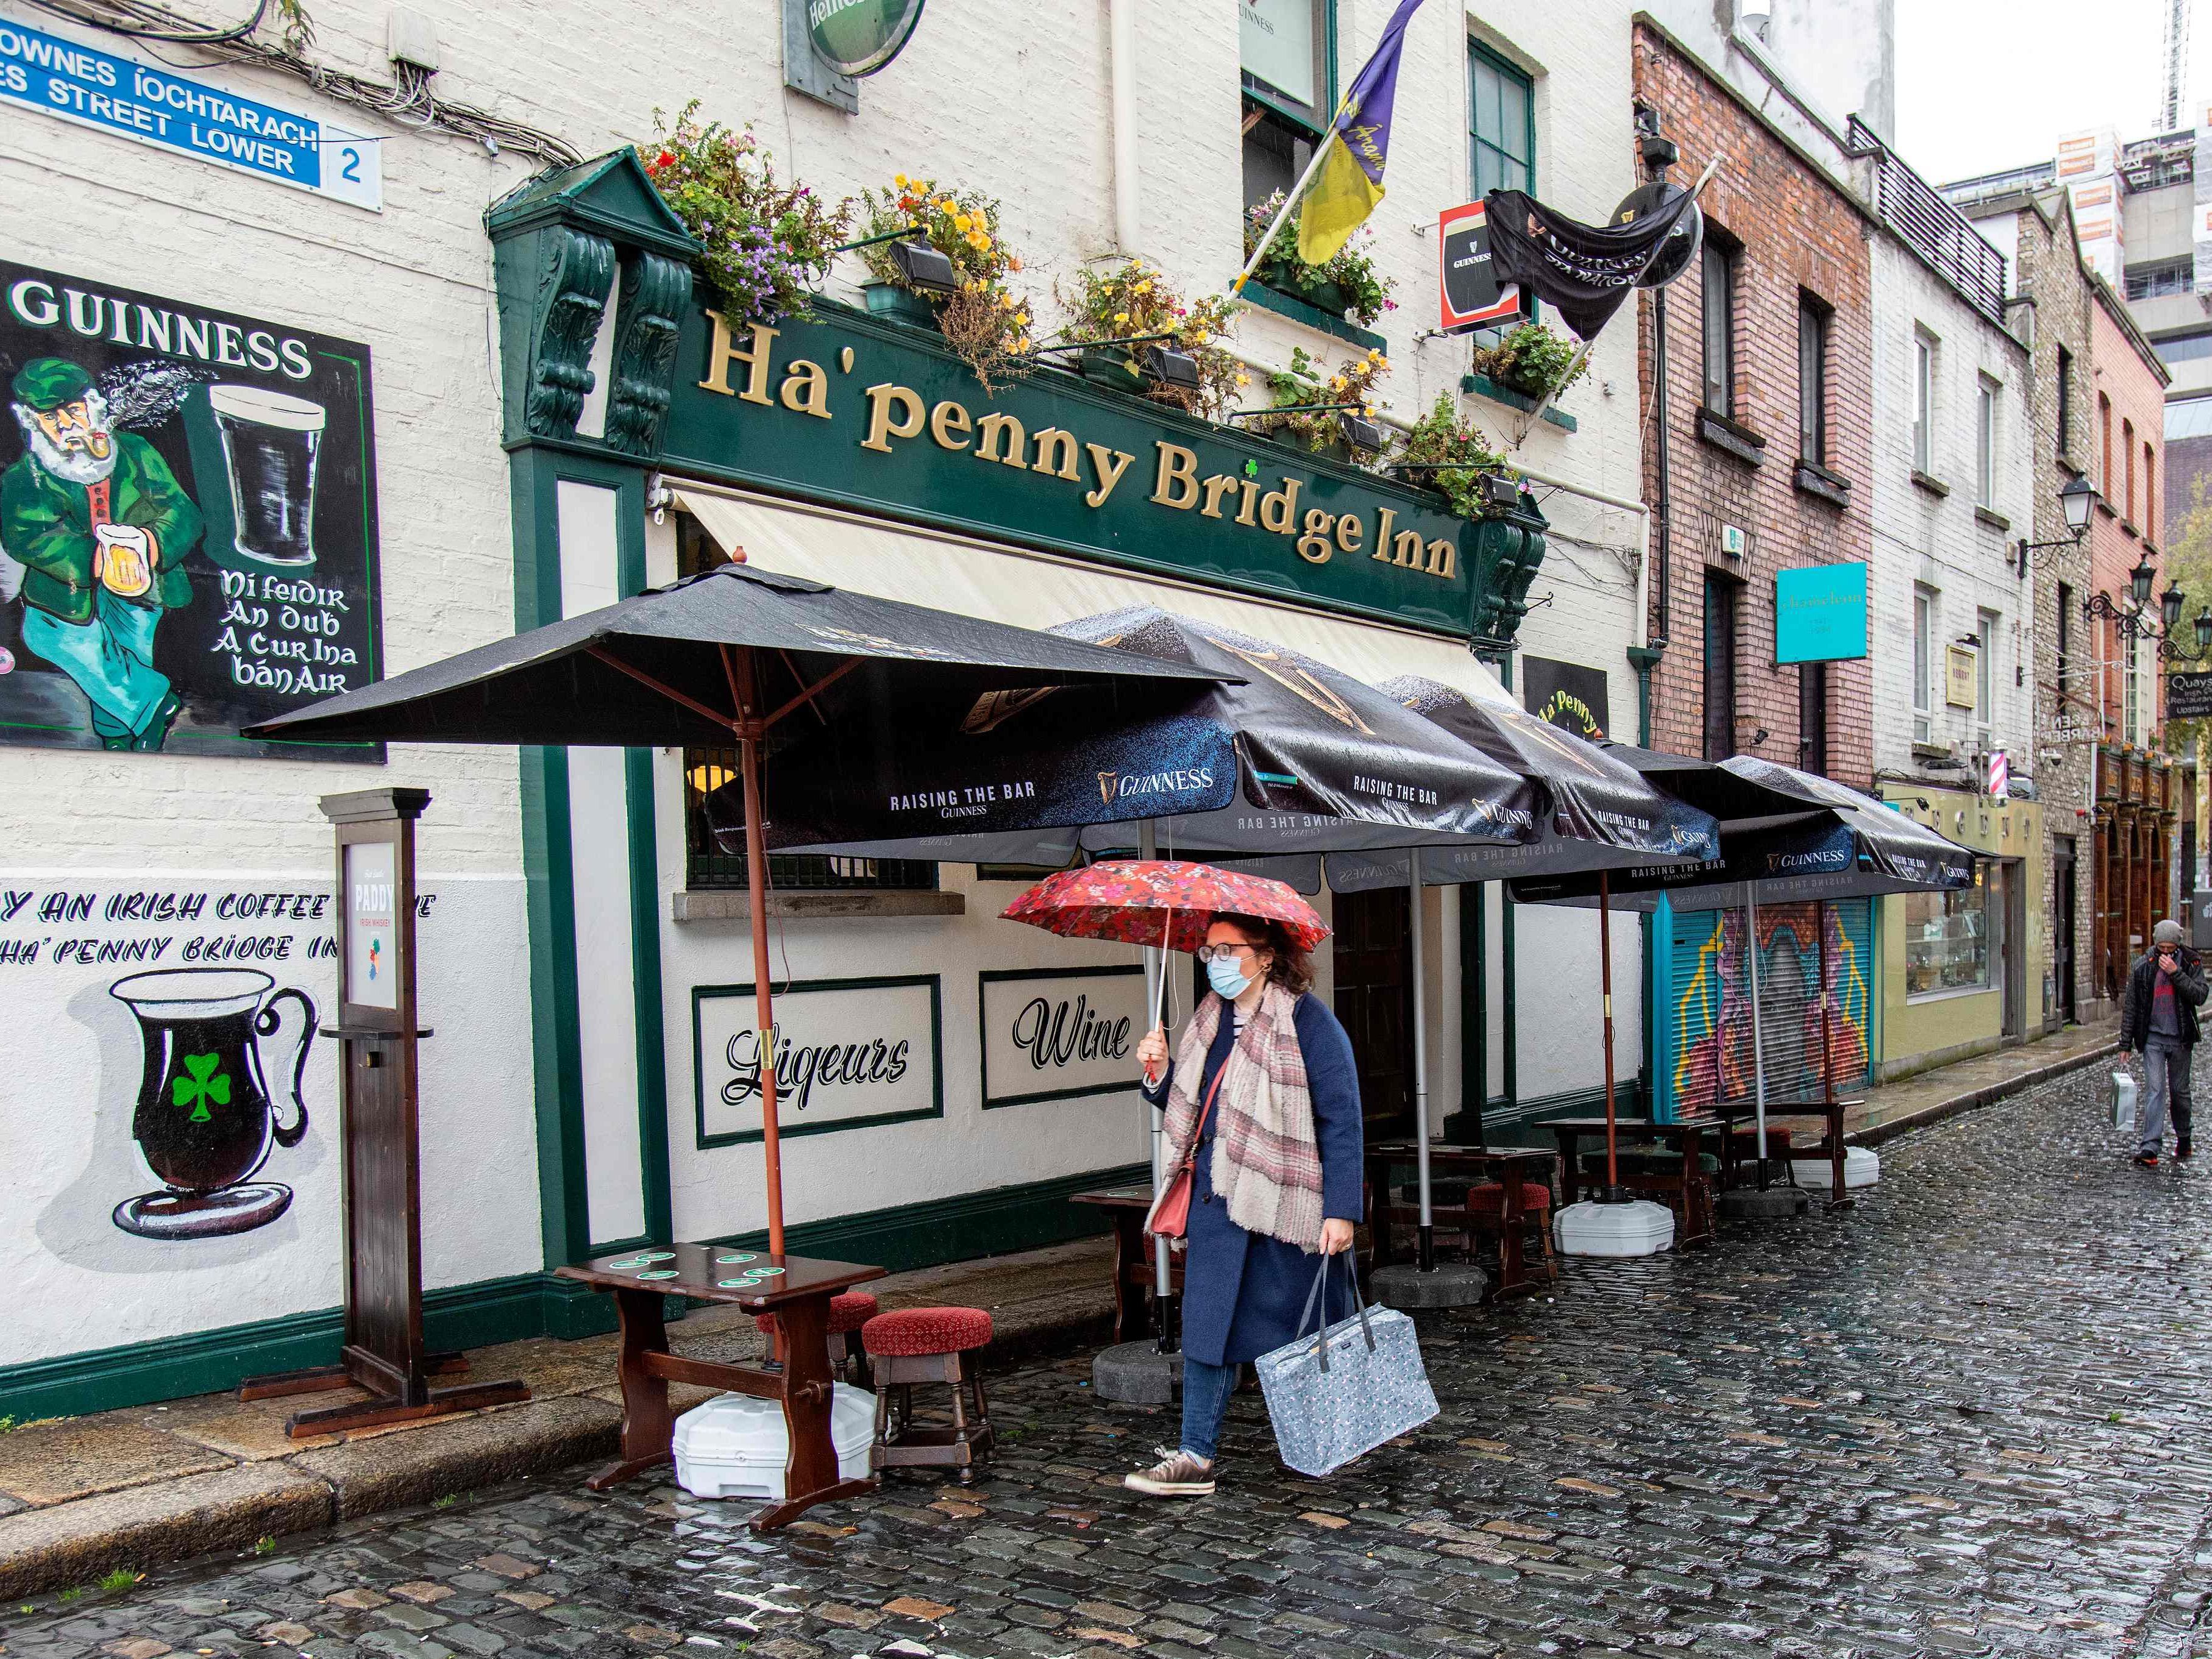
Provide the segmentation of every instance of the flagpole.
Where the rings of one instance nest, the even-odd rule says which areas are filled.
[[[1346,105],[1340,104],[1314,149],[1313,157],[1239,274],[1230,287],[1231,297],[1239,295],[1249,281],[1320,168],[1327,153],[1328,144],[1334,141],[1336,123],[1341,118]]]
[[[1554,399],[1557,392],[1569,384],[1589,356],[1597,336],[1584,340],[1556,384],[1538,402],[1513,440],[1512,449],[1517,450]],[[1716,153],[1688,193],[1693,202],[1716,172],[1723,156]],[[1664,250],[1668,237],[1662,237],[1639,270],[1634,286],[1639,285]]]

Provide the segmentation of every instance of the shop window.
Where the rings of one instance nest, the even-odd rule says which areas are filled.
[[[739,757],[736,748],[685,748],[683,759],[687,888],[692,890],[743,889],[748,885],[748,863],[744,854],[724,853],[708,830],[707,797],[738,779]],[[780,890],[854,889],[935,890],[939,884],[937,865],[930,861],[775,854],[769,859],[769,886]],[[730,562],[726,554],[690,515],[678,513],[674,520],[678,534],[678,574],[688,578]]]
[[[1933,336],[1916,329],[1912,349],[1912,468],[1916,471],[1930,476],[1934,475],[1933,434],[1936,366],[1936,343]]]
[[[1990,510],[1996,507],[1996,470],[1998,440],[1998,388],[1996,383],[1984,376],[1978,380],[1976,406],[1976,505]]]
[[[2071,453],[2070,435],[2074,386],[2074,358],[2070,351],[2062,344],[2057,347],[2056,387],[2057,399],[2056,438],[2057,453],[2063,456]]]
[[[1243,113],[1244,200],[1248,208],[1264,201],[1276,191],[1288,191],[1305,172],[1334,107],[1333,50],[1335,24],[1334,0],[1242,0],[1238,7]]]
[[[1905,962],[1908,1000],[1986,988],[1990,984],[1987,921],[1986,864],[1978,862],[1973,887],[1940,893],[1916,892],[1905,895]]]
[[[1705,585],[1703,690],[1704,757],[1710,762],[1725,759],[1735,754],[1735,719],[1736,695],[1735,660],[1737,639],[1737,613],[1741,584],[1722,572],[1707,572]]]
[[[1738,257],[1735,250],[1709,223],[1701,255],[1701,307],[1703,344],[1702,404],[1709,411],[1732,418],[1735,415],[1734,381],[1735,351],[1735,307]]]
[[[1931,589],[1916,586],[1913,602],[1912,674],[1913,741],[1924,744],[1932,740],[1935,595]]]
[[[1798,319],[1798,356],[1800,386],[1800,458],[1822,465],[1827,461],[1826,408],[1827,398],[1826,364],[1829,314],[1827,307],[1812,295],[1800,294]]]

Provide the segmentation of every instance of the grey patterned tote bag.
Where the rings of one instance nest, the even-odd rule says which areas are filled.
[[[1425,1370],[1413,1322],[1402,1312],[1367,1306],[1359,1292],[1349,1251],[1345,1253],[1346,1273],[1352,1279],[1356,1315],[1308,1335],[1306,1325],[1316,1316],[1332,1257],[1323,1256],[1293,1340],[1259,1357],[1256,1366],[1284,1463],[1302,1474],[1321,1477],[1437,1416],[1439,1408]]]

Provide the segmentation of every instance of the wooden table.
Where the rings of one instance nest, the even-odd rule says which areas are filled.
[[[594,1491],[603,1491],[671,1459],[674,1420],[667,1391],[671,1381],[781,1400],[788,1434],[786,1498],[751,1521],[756,1532],[781,1528],[813,1504],[872,1491],[875,1480],[842,1480],[831,1431],[833,1376],[827,1346],[830,1302],[834,1294],[885,1274],[882,1267],[741,1250],[729,1245],[681,1243],[628,1250],[558,1268],[557,1274],[613,1295],[620,1322],[619,1374],[623,1405],[620,1457],[586,1482]],[[783,1336],[782,1370],[680,1357],[669,1352],[662,1299],[672,1294],[777,1316]],[[781,1270],[755,1283],[743,1279],[748,1267]]]
[[[1685,1245],[1710,1242],[1714,1236],[1710,1189],[1700,1165],[1705,1133],[1711,1123],[1695,1120],[1662,1124],[1644,1117],[1617,1117],[1613,1121],[1618,1145],[1642,1139],[1656,1140],[1679,1152],[1681,1172],[1678,1186],[1683,1206],[1683,1222],[1678,1242]],[[1563,1168],[1563,1200],[1569,1204],[1576,1202],[1579,1193],[1578,1143],[1586,1137],[1603,1140],[1607,1123],[1604,1116],[1549,1119],[1539,1126],[1553,1132]]]
[[[1089,1190],[1073,1194],[1069,1201],[1105,1208],[1116,1241],[1114,1272],[1115,1316],[1114,1341],[1117,1344],[1152,1334],[1148,1296],[1155,1283],[1155,1266],[1143,1226],[1155,1197],[1148,1185]],[[1170,1252],[1170,1291],[1180,1292],[1184,1264],[1181,1252]]]
[[[1429,1148],[1431,1182],[1439,1176],[1495,1181],[1502,1186],[1499,1294],[1517,1293],[1532,1287],[1526,1268],[1523,1227],[1529,1213],[1522,1203],[1522,1182],[1536,1178],[1548,1182],[1552,1151],[1529,1147],[1499,1147],[1431,1142]],[[1408,1218],[1418,1225],[1419,1207],[1397,1202],[1388,1181],[1392,1164],[1417,1164],[1419,1153],[1417,1144],[1409,1140],[1369,1144],[1364,1154],[1370,1200],[1371,1263],[1377,1267],[1392,1261],[1391,1230],[1394,1223]]]
[[[1847,1109],[1864,1103],[1862,1097],[1833,1100],[1768,1099],[1765,1115],[1770,1131],[1782,1120],[1808,1121],[1820,1124],[1823,1139],[1811,1151],[1814,1156],[1826,1158],[1832,1163],[1831,1207],[1848,1206],[1855,1203],[1844,1186],[1844,1118]],[[1734,1148],[1737,1125],[1757,1123],[1757,1104],[1752,1097],[1738,1097],[1717,1102],[1710,1109],[1712,1116],[1727,1126],[1723,1165],[1731,1182],[1735,1178]],[[1794,1168],[1784,1170],[1785,1177],[1795,1185]]]

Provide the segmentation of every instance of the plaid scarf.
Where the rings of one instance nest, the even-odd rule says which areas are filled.
[[[1310,1252],[1317,1251],[1322,1224],[1322,1171],[1305,1067],[1294,1025],[1296,1000],[1279,984],[1269,983],[1226,1059],[1215,1100],[1212,1186],[1225,1202],[1231,1221],[1249,1231],[1281,1240]],[[1204,1078],[1206,1062],[1227,1004],[1212,994],[1196,1009],[1177,1056],[1168,1101],[1165,1127],[1171,1150],[1170,1168],[1180,1165],[1196,1130],[1200,1100],[1191,1092]]]

